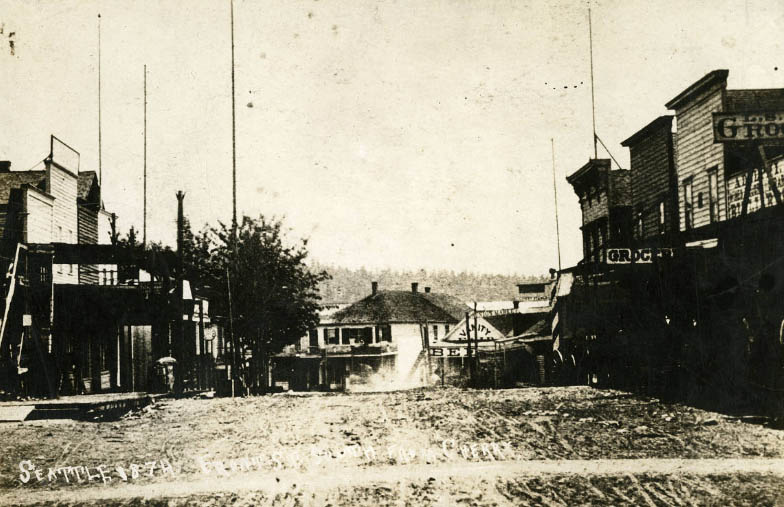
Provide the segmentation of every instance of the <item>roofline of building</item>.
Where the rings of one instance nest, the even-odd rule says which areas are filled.
[[[461,322],[460,320],[452,318],[449,320],[423,320],[419,321],[411,320],[401,320],[379,321],[367,321],[363,322],[345,321],[319,322],[319,326],[325,325],[328,326],[371,326],[382,325],[405,324],[417,325],[432,324],[455,324]]]
[[[51,200],[55,200],[56,198],[52,195],[34,186],[29,183],[23,183],[20,188],[24,189],[25,190],[32,190],[41,195]]]
[[[694,83],[664,105],[668,109],[678,109],[685,102],[697,94],[718,83],[724,82],[726,83],[729,71],[726,69],[718,69],[710,72]]]
[[[621,142],[621,145],[628,148],[630,145],[635,144],[644,137],[648,135],[650,132],[666,125],[671,129],[673,115],[662,115],[652,121],[625,140]]]
[[[45,161],[55,166],[59,169],[65,172],[78,180],[78,174],[73,172],[70,170],[64,167],[50,158]]]
[[[568,182],[573,185],[575,181],[579,179],[583,176],[592,168],[595,166],[603,165],[607,164],[608,170],[610,167],[610,159],[589,159],[589,161],[579,169],[570,175],[566,177],[567,181]]]

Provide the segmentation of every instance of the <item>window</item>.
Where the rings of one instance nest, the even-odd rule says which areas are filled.
[[[310,330],[309,331],[309,346],[312,347],[318,347],[319,343],[318,342],[318,333],[317,329],[312,329]]]
[[[658,218],[659,234],[661,235],[665,234],[665,202],[662,198],[659,203],[658,210],[659,217]]]
[[[689,230],[693,228],[693,182],[691,178],[688,179],[683,182],[684,192],[684,217],[685,229]]]
[[[445,332],[444,330],[445,336],[449,334],[450,329],[450,325],[449,324],[445,324],[444,329],[445,327]]]
[[[438,325],[433,325],[433,341],[437,341],[438,339]]]
[[[338,328],[324,328],[324,339],[326,344],[338,344],[339,340],[338,336],[339,330]]]
[[[377,326],[377,338],[378,342],[386,341],[391,342],[392,341],[391,336],[391,329],[389,325],[383,326]]]
[[[642,240],[644,237],[644,232],[643,213],[641,208],[637,210],[635,220],[635,233],[638,240]]]
[[[714,167],[708,171],[709,191],[709,202],[710,222],[712,223],[718,221],[718,168]]]

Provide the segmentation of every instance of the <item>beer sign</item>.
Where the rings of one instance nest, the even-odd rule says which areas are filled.
[[[713,120],[714,142],[753,142],[777,140],[784,141],[784,111],[776,112],[744,113],[713,113]]]

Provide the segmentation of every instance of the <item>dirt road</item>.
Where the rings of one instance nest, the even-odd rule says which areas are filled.
[[[185,399],[165,401],[114,422],[27,423],[3,426],[0,439],[0,504],[135,505],[147,500],[162,504],[317,505],[504,505],[596,503],[658,505],[697,504],[775,505],[783,502],[784,432],[732,417],[618,392],[576,387],[493,391],[442,389],[354,395],[269,396],[245,399]]]
[[[248,472],[227,476],[205,475],[187,480],[140,484],[119,484],[110,488],[73,489],[66,491],[29,491],[21,489],[0,496],[0,505],[40,504],[63,504],[122,505],[131,502],[156,500],[162,502],[193,502],[197,499],[222,498],[227,495],[248,498],[260,491],[274,503],[288,497],[299,498],[298,502],[303,503],[343,492],[370,487],[378,491],[394,488],[410,487],[423,479],[431,486],[454,486],[458,484],[522,483],[531,478],[547,481],[549,477],[565,478],[576,482],[590,480],[625,479],[635,486],[625,496],[639,496],[649,504],[676,503],[684,501],[684,492],[673,490],[664,497],[648,484],[644,485],[637,477],[642,477],[644,482],[655,484],[657,478],[660,483],[694,481],[701,485],[688,493],[689,497],[714,480],[733,476],[748,477],[752,483],[771,483],[768,492],[771,500],[784,501],[784,459],[653,459],[614,460],[542,460],[453,464],[376,466],[362,469],[326,468],[306,473],[290,471],[262,472]],[[496,492],[504,498],[500,504],[512,502],[513,498],[504,497],[496,486]],[[718,502],[720,491],[708,489]],[[440,500],[449,498],[442,493]],[[343,494],[345,501],[352,496]]]

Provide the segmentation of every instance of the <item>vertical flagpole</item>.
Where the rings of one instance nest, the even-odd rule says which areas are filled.
[[[232,189],[233,193],[232,206],[232,222],[233,232],[236,240],[237,218],[237,200],[236,177],[236,124],[235,101],[235,76],[234,37],[234,19],[233,0],[230,0],[231,24],[231,95],[232,117]]]
[[[557,192],[556,179],[555,162],[554,143],[554,139],[551,137],[552,161],[553,183],[554,194],[555,210],[556,233],[557,237],[558,267],[559,273],[561,270],[561,258],[560,241],[559,222],[558,211]]]
[[[147,67],[145,63],[144,68],[144,143],[143,166],[143,247],[146,247],[147,233]]]
[[[98,17],[98,171],[99,187],[102,187],[102,123],[101,119],[102,114],[101,109],[101,16],[99,12]],[[99,191],[99,206],[102,206],[102,201],[100,201],[101,193]]]
[[[592,30],[591,15],[590,2],[589,4],[588,10],[589,32],[590,67],[591,91],[592,117],[593,136],[594,154],[594,159],[598,158],[597,143],[596,131],[595,112],[594,78],[593,61]]]

